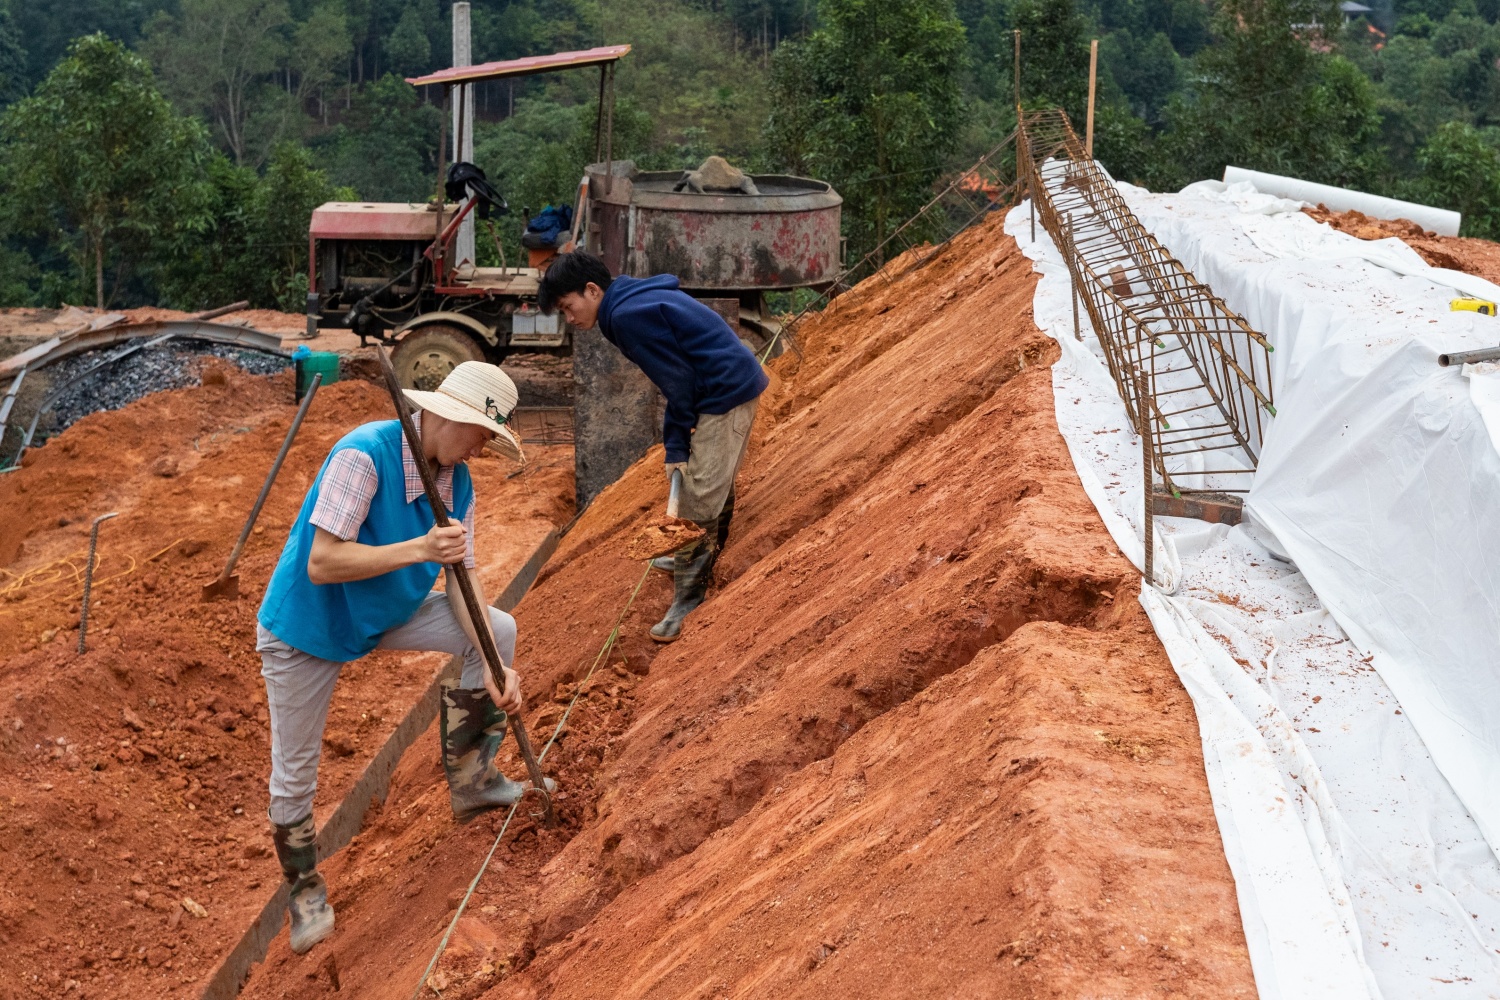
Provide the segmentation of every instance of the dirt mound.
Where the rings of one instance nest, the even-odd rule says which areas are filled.
[[[1376,240],[1394,237],[1402,239],[1432,266],[1452,269],[1479,276],[1500,284],[1500,245],[1484,239],[1440,236],[1407,219],[1387,220],[1367,216],[1357,211],[1335,212],[1320,205],[1303,211],[1313,218],[1338,230],[1365,240]]]
[[[0,811],[0,965],[0,996],[189,997],[256,913],[280,878],[266,831],[267,716],[254,646],[254,613],[285,534],[329,446],[357,422],[389,416],[390,398],[362,381],[341,382],[320,390],[239,565],[241,600],[200,604],[199,589],[220,570],[294,413],[290,373],[255,378],[226,363],[206,369],[203,386],[150,396],[118,411],[92,414],[26,457],[25,468],[0,477]],[[345,670],[331,711],[317,807],[326,816],[440,666],[442,657],[379,653]],[[477,532],[483,579],[492,590],[503,584],[550,528],[571,515],[571,451],[539,448],[526,472],[487,458],[473,465],[481,507]],[[76,655],[78,605],[90,520],[109,510],[120,514],[102,525],[86,655]]]
[[[661,509],[667,489],[656,450],[596,499],[518,611],[530,726],[544,740],[638,582],[641,588],[608,662],[588,686],[547,766],[562,779],[560,832],[512,825],[431,983],[446,997],[701,996],[740,992],[847,997],[923,996],[1254,995],[1232,884],[1210,804],[1192,708],[1134,598],[1137,575],[1117,551],[1080,486],[1054,420],[1049,365],[1057,349],[1030,321],[1034,276],[996,217],[888,287],[864,286],[801,329],[801,355],[779,360],[780,387],[764,400],[717,589],[673,646],[656,648],[645,634],[670,601],[668,580],[625,558],[623,541]],[[340,930],[308,957],[292,957],[282,936],[246,988],[248,997],[323,996],[331,955],[347,992],[377,998],[410,996],[500,821],[454,827],[434,760],[408,753],[380,817],[327,866]]]

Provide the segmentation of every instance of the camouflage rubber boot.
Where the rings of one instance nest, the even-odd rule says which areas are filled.
[[[291,888],[288,907],[290,920],[290,946],[295,953],[302,955],[333,932],[335,920],[333,908],[327,903],[327,883],[316,870],[316,832],[313,818],[310,814],[301,821],[285,826],[273,823],[273,839],[278,858]]]
[[[651,560],[651,568],[670,574],[674,573],[675,561],[675,556],[670,554],[669,555],[661,556]]]
[[[498,711],[485,688],[467,689],[445,685],[442,692],[443,706],[440,723],[444,767],[450,789],[450,800],[456,820],[462,824],[486,810],[515,803],[529,786],[509,779],[495,769],[493,762],[503,740],[508,720],[505,712]]]
[[[655,642],[668,643],[680,638],[682,624],[686,617],[704,601],[717,551],[713,543],[716,527],[711,523],[699,522],[709,531],[709,536],[698,544],[683,549],[674,554],[674,600],[663,619],[650,630],[650,636]]]

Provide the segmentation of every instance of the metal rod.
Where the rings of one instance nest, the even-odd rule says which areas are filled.
[[[1143,512],[1144,575],[1148,584],[1155,587],[1154,568],[1154,543],[1153,474],[1154,450],[1152,440],[1152,421],[1148,418],[1140,420],[1140,429],[1142,444],[1143,486],[1144,491]],[[1145,394],[1145,386],[1138,387],[1143,399]],[[1137,378],[1141,377],[1138,369]]]
[[[80,617],[77,653],[82,656],[86,648],[86,636],[91,597],[92,583],[99,530],[102,522],[118,516],[118,512],[109,512],[94,519],[92,523],[80,610]]]
[[[287,432],[259,493],[251,509],[236,543],[233,548],[224,569],[216,580],[221,583],[230,577],[259,516],[315,395],[322,381],[323,376],[321,372],[315,374]]]
[[[447,130],[448,126],[450,88],[446,83],[443,87],[440,122],[440,134],[438,158],[435,234],[433,251],[434,277],[435,284],[443,284],[445,279],[442,239],[444,227],[443,220],[446,204],[445,182]]]
[[[9,388],[0,404],[0,440],[2,442],[9,416],[22,384],[28,371],[27,367],[22,367],[13,379]]]
[[[1013,29],[1014,76],[1014,98],[1017,115],[1018,127],[1021,115],[1021,33],[1019,29]]]
[[[418,434],[408,412],[405,397],[385,349],[377,345],[376,349],[388,389],[404,434],[420,476],[436,525],[444,527],[451,523]],[[481,650],[497,688],[504,690],[503,663],[467,568],[461,559],[449,566],[459,587]],[[517,713],[506,713],[535,791],[542,796],[544,804],[544,821],[550,827],[557,823],[550,794],[523,724]]]
[[[604,124],[605,161],[606,165],[605,178],[605,190],[606,194],[612,193],[613,183],[613,113],[615,98],[615,64],[610,62],[607,66],[608,93]]]
[[[1082,341],[1079,313],[1079,297],[1077,276],[1070,267],[1070,286],[1072,305],[1072,311],[1075,340]],[[1068,254],[1070,261],[1074,257],[1073,244],[1073,227],[1071,214],[1067,219],[1067,240],[1069,249]]]
[[[606,83],[608,70],[608,64],[601,64],[600,71],[599,89],[596,113],[595,144],[594,161],[600,163],[603,159],[603,125],[605,102]]]

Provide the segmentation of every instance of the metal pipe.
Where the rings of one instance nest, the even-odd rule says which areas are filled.
[[[85,570],[83,594],[81,600],[79,631],[77,654],[82,655],[86,648],[86,635],[91,597],[92,582],[99,529],[102,522],[118,516],[118,512],[109,512],[94,519],[91,528],[87,562]]]
[[[255,501],[224,569],[218,579],[219,583],[230,577],[274,483],[322,381],[323,373],[315,373],[269,471],[266,479]]]
[[[1495,361],[1500,361],[1500,347],[1495,347],[1471,351],[1440,354],[1438,358],[1439,365],[1444,367],[1459,366],[1468,363],[1477,363]]]

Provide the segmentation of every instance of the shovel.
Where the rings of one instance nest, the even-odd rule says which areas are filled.
[[[322,379],[322,373],[317,373],[314,377],[289,428],[280,450],[271,467],[264,484],[251,510],[223,571],[217,579],[203,586],[200,600],[207,601],[218,599],[238,599],[238,576],[232,573],[254,526]]]
[[[421,442],[407,409],[405,397],[386,351],[377,345],[376,352],[406,440],[417,468],[436,523],[441,528],[451,523],[436,484],[436,479],[423,451]],[[467,568],[461,560],[449,566],[460,589],[475,634],[497,688],[504,690],[503,665]],[[510,726],[531,780],[532,788],[542,799],[544,824],[550,828],[558,826],[551,797],[519,712],[507,713]]]
[[[634,560],[647,560],[670,554],[680,549],[694,544],[706,535],[706,531],[693,521],[680,518],[678,514],[682,484],[682,470],[674,469],[671,477],[666,517],[649,523],[638,532],[627,548],[627,556]]]

